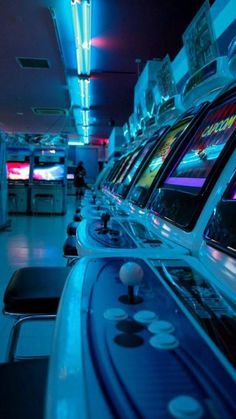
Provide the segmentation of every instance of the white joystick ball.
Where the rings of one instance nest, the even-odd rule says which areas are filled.
[[[142,282],[143,278],[143,271],[142,267],[138,264],[134,262],[128,262],[124,264],[121,266],[119,274],[122,283],[128,286],[134,286],[138,285]]]

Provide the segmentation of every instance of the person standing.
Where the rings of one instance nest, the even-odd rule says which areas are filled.
[[[76,197],[81,196],[84,194],[84,188],[88,187],[85,181],[86,171],[85,169],[82,161],[79,161],[77,166],[75,170],[74,185],[76,189]]]

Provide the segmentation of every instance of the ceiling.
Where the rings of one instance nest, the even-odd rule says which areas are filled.
[[[57,135],[58,138],[71,138],[78,139],[81,132],[75,121],[73,109],[80,107],[74,35],[70,0],[9,0],[1,2],[0,31],[0,129],[20,138],[32,139],[36,142],[45,137]],[[168,53],[172,60],[182,47],[182,34],[202,4],[201,0],[91,0],[92,11],[91,74],[90,90],[89,143],[98,143],[109,136],[113,126],[122,126],[128,119],[133,110],[133,100],[134,88],[138,75],[147,60],[154,58],[163,58]],[[23,68],[17,57],[44,59],[37,64],[44,64],[44,68]],[[136,63],[137,59],[141,60],[141,65]]]

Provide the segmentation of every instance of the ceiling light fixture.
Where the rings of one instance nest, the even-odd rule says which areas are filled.
[[[90,66],[91,48],[91,1],[87,0],[72,0],[71,3],[74,29],[76,50],[77,67],[79,87],[80,91],[80,95],[82,119],[82,123],[85,127],[89,125],[88,110],[90,106],[89,94],[90,74],[91,70]],[[88,141],[88,137],[83,136],[84,142]],[[75,117],[76,121],[76,125],[78,125],[79,120]]]
[[[79,146],[77,145],[82,146],[84,145],[84,142],[83,141],[69,140],[68,143],[68,145],[75,146]]]

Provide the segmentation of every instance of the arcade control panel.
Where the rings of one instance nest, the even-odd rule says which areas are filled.
[[[116,248],[125,248],[129,249],[150,247],[155,248],[162,246],[166,247],[166,249],[171,249],[171,246],[163,242],[146,229],[141,223],[134,221],[126,221],[121,223],[113,219],[110,220],[110,215],[107,213],[103,213],[100,220],[98,219],[88,223],[87,226],[86,245],[89,246]]]
[[[88,259],[84,278],[83,293],[82,328],[83,332],[84,360],[88,398],[92,418],[103,398],[104,413],[103,418],[155,418],[166,419],[177,418],[232,419],[236,417],[235,381],[218,356],[223,347],[225,358],[230,351],[228,362],[232,362],[231,355],[236,352],[227,339],[223,342],[224,322],[227,333],[235,334],[235,317],[231,309],[202,278],[197,277],[197,286],[194,282],[195,273],[185,266],[171,266],[170,272],[156,261],[151,269],[142,259],[116,258]],[[195,320],[196,326],[192,320],[192,314],[182,310],[177,300],[182,293],[185,306],[191,307],[193,313],[195,304],[197,313]],[[172,273],[176,283],[169,292],[169,284]],[[176,300],[171,294],[175,286],[179,292]],[[213,338],[217,351],[212,350],[211,343]],[[204,329],[206,340],[199,330]],[[157,270],[160,280],[153,271]]]

